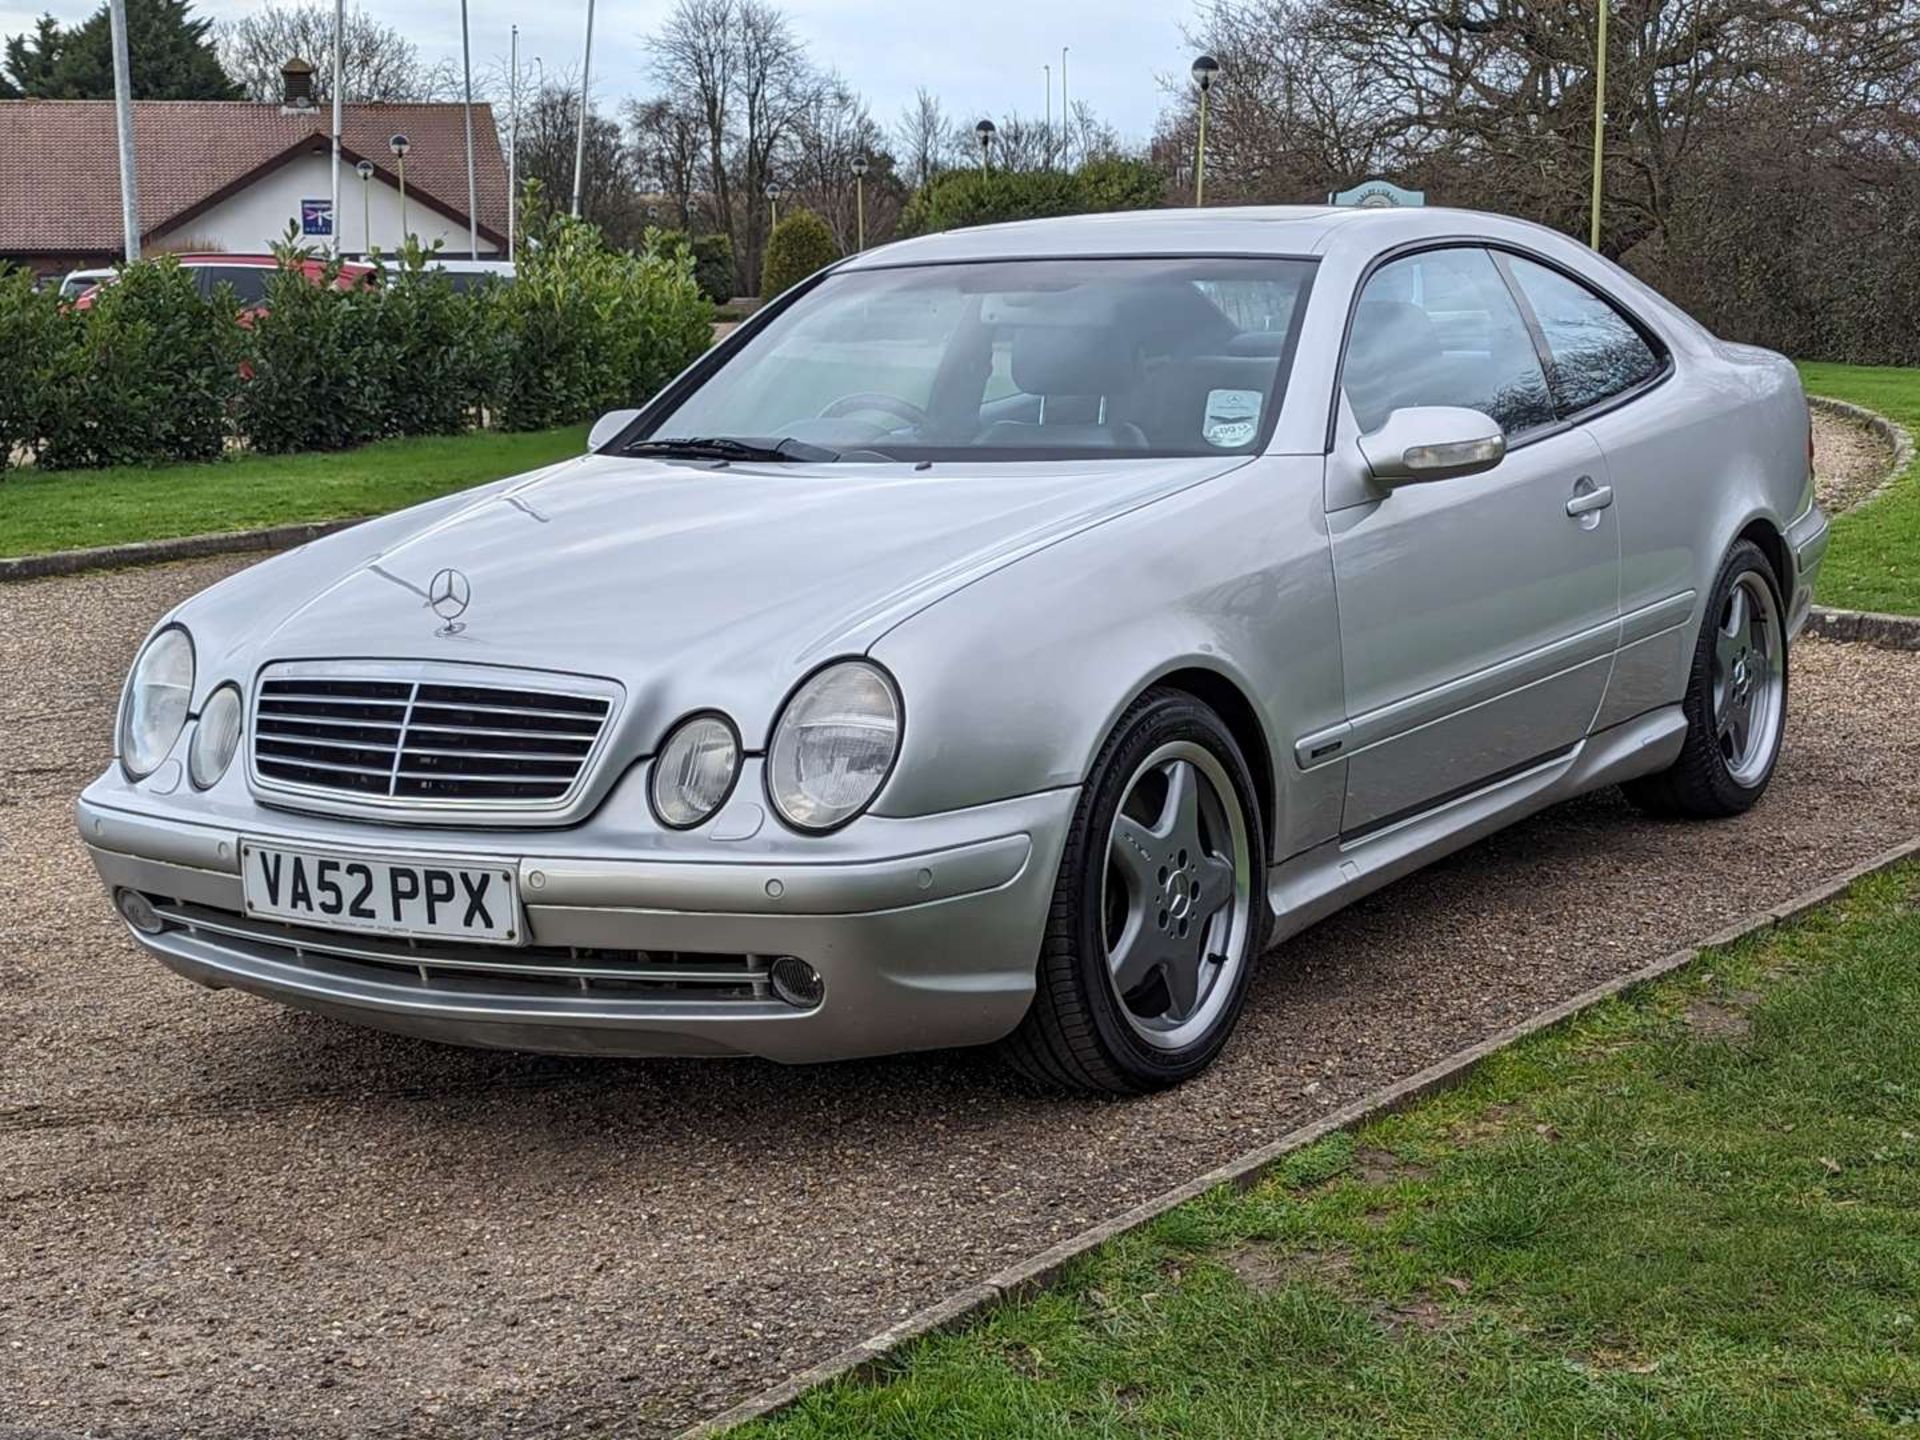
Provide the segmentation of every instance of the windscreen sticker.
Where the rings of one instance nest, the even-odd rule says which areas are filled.
[[[1207,444],[1223,448],[1241,447],[1252,442],[1257,432],[1262,404],[1261,391],[1241,389],[1212,389],[1208,396],[1201,435]]]

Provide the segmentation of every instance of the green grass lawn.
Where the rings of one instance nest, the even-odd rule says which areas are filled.
[[[1838,518],[1816,597],[1823,604],[1844,608],[1920,614],[1920,466],[1918,462],[1881,498]],[[1808,391],[1873,408],[1920,436],[1920,369],[1855,366],[1810,362],[1799,365]]]
[[[370,515],[394,510],[452,491],[584,453],[586,425],[522,434],[484,432],[455,437],[387,441],[347,452],[276,457],[244,456],[207,464],[58,472],[10,471],[0,481],[0,557],[169,537]]]
[[[1920,866],[1863,881],[1847,898],[1793,925],[1705,957],[1689,970],[1499,1055],[1465,1087],[1300,1153],[1251,1191],[1217,1191],[1079,1262],[1062,1288],[992,1312],[969,1329],[915,1344],[880,1383],[836,1383],[740,1439],[1153,1436],[1158,1437],[1776,1437],[1914,1435],[1920,1415]]]

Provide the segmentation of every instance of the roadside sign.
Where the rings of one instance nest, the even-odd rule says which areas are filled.
[[[1331,193],[1327,199],[1330,205],[1368,208],[1422,207],[1425,202],[1424,192],[1404,188],[1384,179],[1375,178],[1366,180],[1347,190]]]

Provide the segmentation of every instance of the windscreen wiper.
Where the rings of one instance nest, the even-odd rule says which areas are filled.
[[[640,439],[621,448],[622,455],[756,462],[829,462],[840,458],[840,452],[787,437],[771,443],[722,437]]]

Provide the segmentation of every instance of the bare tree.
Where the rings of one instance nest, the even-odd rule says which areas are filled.
[[[793,127],[791,142],[781,166],[782,189],[827,221],[842,252],[851,252],[857,245],[856,185],[852,167],[856,157],[866,157],[869,168],[863,184],[868,245],[891,236],[904,197],[885,136],[855,92],[837,75],[829,75],[813,91]]]
[[[647,223],[638,194],[633,153],[616,121],[590,110],[582,189],[582,217],[600,226],[612,244],[629,247],[637,242]],[[571,194],[579,103],[579,88],[555,80],[521,109],[519,175],[524,180],[537,180],[546,197],[565,197]]]
[[[905,181],[914,188],[924,186],[950,159],[952,127],[939,99],[923,86],[916,90],[915,101],[904,110],[894,129],[894,135]]]
[[[695,226],[696,206],[701,199],[704,142],[701,116],[684,102],[662,98],[646,101],[628,101],[625,116],[633,139],[638,185],[644,191],[663,196],[673,205],[679,228],[691,231]]]
[[[766,0],[678,0],[666,23],[651,40],[654,76],[668,95],[683,95],[701,122],[705,153],[704,180],[716,226],[733,237],[740,281],[749,288],[757,283],[768,217],[759,197],[774,177],[798,119],[822,83],[782,13]]]
[[[1190,45],[1219,59],[1222,79],[1209,96],[1209,190],[1216,198],[1255,202],[1319,202],[1331,191],[1396,164],[1405,157],[1390,144],[1403,113],[1395,96],[1385,93],[1364,56],[1356,61],[1330,42],[1321,8],[1310,0],[1222,0],[1187,34]],[[1161,82],[1171,101],[1155,140],[1155,153],[1175,172],[1191,178],[1197,142],[1197,93],[1184,72]]]
[[[704,178],[716,227],[731,235],[734,231],[733,187],[728,174],[728,150],[734,131],[736,36],[739,0],[678,0],[662,29],[650,39],[653,75],[669,95],[684,95],[700,121],[705,151]]]
[[[221,64],[254,101],[272,101],[282,98],[282,67],[291,57],[303,58],[315,66],[313,78],[316,97],[325,103],[332,95],[333,6],[325,0],[275,1],[238,19],[221,22],[213,32]],[[381,23],[357,6],[347,10],[342,52],[347,101],[394,102],[451,99],[459,92],[459,75],[451,61],[424,63],[416,46],[396,29]]]

